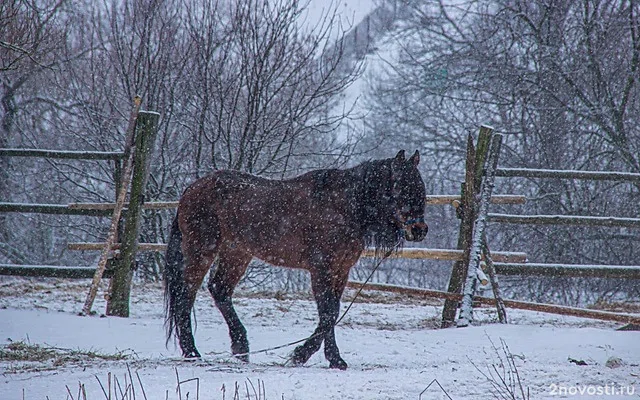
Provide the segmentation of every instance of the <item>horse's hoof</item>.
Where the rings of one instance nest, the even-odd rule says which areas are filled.
[[[309,357],[304,354],[301,353],[304,353],[298,349],[300,348],[296,348],[293,353],[290,359],[291,364],[296,367],[301,366],[302,366],[308,361]]]
[[[247,354],[239,354],[235,355],[234,353],[234,357],[243,362],[249,363],[249,355]]]
[[[291,365],[295,367],[303,366],[306,362],[307,361],[303,359],[294,355],[290,359]]]
[[[344,361],[345,360],[339,359],[335,361],[331,361],[329,367],[332,369],[346,370],[348,366],[346,362]]]
[[[192,359],[201,358],[201,356],[199,352],[195,349],[193,349],[193,350],[185,352],[183,352],[183,357],[186,359]]]
[[[241,361],[245,362],[249,362],[249,346],[248,342],[244,341],[240,341],[238,342],[232,343],[231,350],[234,357]]]

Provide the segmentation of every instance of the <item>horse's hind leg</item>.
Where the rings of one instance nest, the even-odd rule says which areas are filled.
[[[191,311],[193,308],[198,289],[201,287],[204,277],[210,268],[213,261],[213,254],[204,257],[201,253],[187,255],[187,261],[185,265],[184,276],[185,283],[183,296],[181,296],[182,305],[179,308],[176,325],[179,343],[184,357],[201,357],[196,347],[192,329],[191,316]]]
[[[244,274],[252,257],[244,253],[229,251],[222,251],[219,255],[217,267],[211,271],[211,275],[209,279],[208,288],[214,300],[217,307],[220,311],[228,326],[232,352],[239,359],[246,362],[249,362],[249,344],[246,330],[239,318],[234,308],[232,301],[232,296],[236,286]]]

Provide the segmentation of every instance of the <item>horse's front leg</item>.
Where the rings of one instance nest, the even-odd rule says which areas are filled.
[[[333,293],[328,302],[328,317],[330,321],[330,328],[326,331],[324,341],[324,348],[325,358],[330,362],[330,368],[345,370],[347,369],[347,363],[341,358],[335,337],[335,327],[340,311],[340,301],[346,282],[345,278],[345,283],[338,287],[334,287]]]
[[[334,286],[335,280],[332,280],[327,270],[321,271],[312,271],[311,276],[312,288],[318,309],[319,319],[319,323],[313,334],[301,345],[295,349],[292,358],[293,365],[303,365],[314,353],[318,351],[324,339],[325,342],[325,355],[330,364],[330,368],[346,369],[348,364],[341,358],[339,352],[335,339],[334,327],[338,317],[340,302],[340,297],[344,288],[344,284],[337,288]]]

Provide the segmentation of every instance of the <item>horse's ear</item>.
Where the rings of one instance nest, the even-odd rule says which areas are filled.
[[[411,162],[414,167],[417,167],[420,161],[420,155],[418,150],[416,150],[409,160],[409,162]]]
[[[400,162],[404,162],[405,160],[405,150],[400,150],[395,157],[395,161]]]

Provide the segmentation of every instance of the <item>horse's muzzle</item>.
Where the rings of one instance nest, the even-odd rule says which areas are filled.
[[[406,240],[418,242],[423,240],[426,236],[428,231],[428,226],[422,217],[413,219],[407,220],[404,225],[404,235]]]

